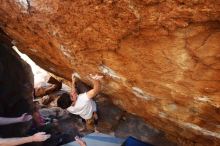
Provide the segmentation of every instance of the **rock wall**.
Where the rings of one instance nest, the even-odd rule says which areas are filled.
[[[182,145],[194,145],[198,144],[205,145],[220,145],[220,40],[220,0],[214,0],[97,0],[79,0],[81,1],[61,0],[0,0],[0,26],[13,40],[13,44],[17,46],[20,50],[27,54],[39,65],[45,69],[59,76],[69,80],[72,72],[77,72],[80,78],[84,81],[88,83],[86,75],[96,72],[104,74],[105,78],[103,81],[103,92],[109,95],[115,104],[120,106],[130,112],[142,117],[148,122],[156,127],[165,131],[170,138]]]
[[[24,61],[20,57],[13,49],[11,49],[12,45],[9,38],[0,30],[0,117],[20,117],[23,113],[27,113],[31,114],[33,110],[32,94],[33,90],[33,75],[30,66]],[[25,135],[26,129],[30,127],[30,123],[24,122],[26,123],[19,123],[7,125],[0,125],[0,137],[16,137]]]

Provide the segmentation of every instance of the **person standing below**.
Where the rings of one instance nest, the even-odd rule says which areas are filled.
[[[87,146],[86,142],[79,137],[77,136],[76,135],[75,139],[77,143],[81,146]]]
[[[0,136],[0,146],[12,146],[19,145],[27,143],[36,142],[40,142],[45,141],[50,138],[50,135],[45,133],[46,132],[39,132],[31,136],[22,137],[8,138],[1,138]]]
[[[98,118],[96,111],[97,111],[96,106],[96,104],[93,99],[100,91],[101,88],[100,81],[103,77],[104,76],[94,75],[95,76],[90,75],[90,78],[92,82],[93,86],[93,88],[87,92],[80,94],[78,94],[75,85],[75,79],[76,81],[74,74],[72,76],[72,87],[71,91],[70,96],[61,96],[57,101],[57,105],[62,108],[65,109],[71,113],[79,116],[86,120],[86,127],[89,131],[90,130],[94,131],[94,120],[97,120]]]
[[[13,118],[7,117],[0,117],[0,125],[6,125],[18,123],[26,122],[31,120],[32,118],[32,116],[26,113],[22,114],[21,116],[17,117],[11,117]]]
[[[41,142],[46,140],[50,138],[51,135],[49,134],[44,133],[46,132],[39,132],[31,136],[21,137],[5,138],[1,138],[0,136],[0,146],[12,146],[19,145],[27,143],[36,142]],[[28,113],[24,113],[22,116],[13,118],[4,117],[0,117],[0,125],[6,125],[18,123],[26,122],[32,119],[32,116],[27,114]]]

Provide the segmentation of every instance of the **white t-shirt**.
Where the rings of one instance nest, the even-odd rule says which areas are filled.
[[[89,99],[86,93],[82,93],[84,94],[79,94],[75,103],[75,105],[68,107],[67,110],[68,111],[73,114],[74,114],[81,116],[83,119],[88,120],[86,119],[91,119],[93,114],[96,110],[96,103],[91,99]]]

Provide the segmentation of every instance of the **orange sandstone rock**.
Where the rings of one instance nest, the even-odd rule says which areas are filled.
[[[158,128],[166,132],[169,136],[182,145],[189,145],[189,143],[182,143],[179,139],[189,140],[192,144],[211,145],[220,145],[220,41],[220,2],[216,0],[120,0],[79,0],[81,1],[61,0],[12,0],[2,1],[0,7],[0,27],[5,32],[13,39],[13,43],[23,52],[27,54],[38,64],[45,69],[69,81],[72,71],[77,72],[83,81],[88,82],[86,75],[97,72],[105,75],[103,82],[103,92],[107,94],[112,98],[113,102],[126,110],[143,118]]]

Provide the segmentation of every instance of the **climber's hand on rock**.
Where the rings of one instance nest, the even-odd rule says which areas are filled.
[[[73,72],[71,78],[72,79],[72,83],[75,83],[77,80],[77,78],[80,78],[78,74],[75,72]]]
[[[100,80],[104,77],[101,75],[97,75],[99,74],[94,75],[90,74],[89,77],[91,79],[96,80]]]

